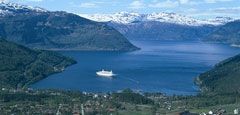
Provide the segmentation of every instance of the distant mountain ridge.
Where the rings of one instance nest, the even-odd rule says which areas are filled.
[[[137,50],[138,48],[132,44],[120,33],[113,28],[104,23],[95,22],[70,13],[58,11],[54,12],[48,11],[41,8],[21,5],[16,4],[12,3],[0,3],[0,36],[14,42],[33,48],[47,49],[68,50],[94,50],[127,51]]]
[[[116,29],[126,37],[131,40],[192,40],[197,41],[195,40],[200,40],[216,30],[219,27],[229,22],[231,22],[235,20],[235,19],[228,17],[216,17],[215,19],[203,20],[197,19],[190,17],[174,13],[163,13],[165,12],[160,13],[144,14],[133,13],[123,12],[119,12],[121,13],[111,14],[92,14],[94,15],[79,14],[79,15],[84,17],[95,21],[104,22]]]
[[[235,20],[235,19],[228,17],[217,17],[214,19],[204,20],[198,19],[175,13],[169,13],[163,12],[159,13],[143,14],[136,13],[122,12],[118,12],[120,13],[110,14],[79,14],[79,15],[88,19],[89,19],[100,22],[108,22],[122,24],[129,24],[139,22],[156,22],[169,23],[182,25],[189,26],[199,26],[212,25],[216,26],[219,25],[223,25],[227,23]]]

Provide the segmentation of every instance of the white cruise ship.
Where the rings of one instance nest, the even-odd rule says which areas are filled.
[[[115,73],[114,75],[112,71],[108,71],[102,70],[95,73],[99,76],[106,77],[111,77],[115,75]]]

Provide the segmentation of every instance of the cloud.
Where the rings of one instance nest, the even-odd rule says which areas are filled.
[[[179,0],[180,4],[185,4],[189,3],[189,0]]]
[[[0,0],[0,2],[8,2],[8,0]]]
[[[45,0],[17,0],[15,1],[22,2],[41,2]],[[0,0],[1,1],[14,1],[12,0]]]
[[[220,8],[214,9],[212,10],[217,13],[221,13],[228,14],[226,13],[231,14],[238,14],[240,11],[240,7],[234,7],[230,8]]]
[[[192,9],[184,10],[182,13],[187,15],[190,16],[201,18],[205,18],[204,19],[208,18],[212,18],[220,16],[223,17],[230,17],[239,19],[239,15],[235,15],[238,14],[240,11],[240,7],[230,7],[226,8],[222,7],[224,8],[218,8],[208,9],[202,10],[196,9]]]
[[[129,8],[134,9],[140,9],[145,7],[144,3],[140,1],[136,0],[138,1],[132,1],[134,2],[130,3]]]
[[[24,1],[35,2],[42,2],[44,0],[26,0]]]
[[[203,3],[202,1],[198,1],[190,0],[179,0],[180,5],[181,4],[188,5],[197,5]]]
[[[205,0],[205,3],[211,3],[224,2],[229,2],[233,0]]]
[[[164,0],[166,1],[153,0],[153,2],[147,6],[150,6],[148,7],[159,8],[173,8],[177,7],[181,5],[195,5],[201,3],[199,1],[185,0]]]
[[[81,3],[79,6],[79,7],[84,8],[96,8],[97,6],[97,4],[95,3],[87,2],[85,3]]]
[[[177,1],[166,0],[166,1],[161,2],[155,1],[151,4],[147,5],[150,7],[155,8],[173,8],[179,6],[179,2]],[[186,2],[186,0],[182,0],[182,2]]]
[[[26,2],[41,2],[45,0],[17,0],[14,2],[23,2],[21,3]],[[13,2],[13,0],[0,0],[0,2]]]

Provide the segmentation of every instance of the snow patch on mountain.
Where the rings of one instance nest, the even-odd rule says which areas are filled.
[[[85,14],[80,14],[78,15],[89,19],[92,20],[100,22],[110,22],[124,24],[129,24],[139,22],[155,21],[160,22],[171,23],[183,25],[195,26],[212,25],[222,25],[228,22],[233,21],[234,21],[234,19],[227,17],[217,17],[216,19],[202,20],[186,16],[174,13],[167,13],[163,12],[161,13],[143,14],[133,13],[123,12],[119,12],[121,13],[109,14],[91,14],[93,15]]]
[[[48,11],[42,8],[29,6],[25,5],[21,5],[14,3],[0,2],[0,14],[1,16],[8,15],[14,15],[14,13],[20,13],[35,12],[48,12]]]
[[[217,17],[213,19],[210,19],[208,20],[209,22],[218,23],[221,25],[225,24],[229,22],[231,22],[239,19],[235,19],[230,17]]]

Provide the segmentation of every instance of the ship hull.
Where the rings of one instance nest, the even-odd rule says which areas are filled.
[[[111,77],[115,75],[113,74],[104,74],[100,72],[96,72],[97,75],[103,77]]]

